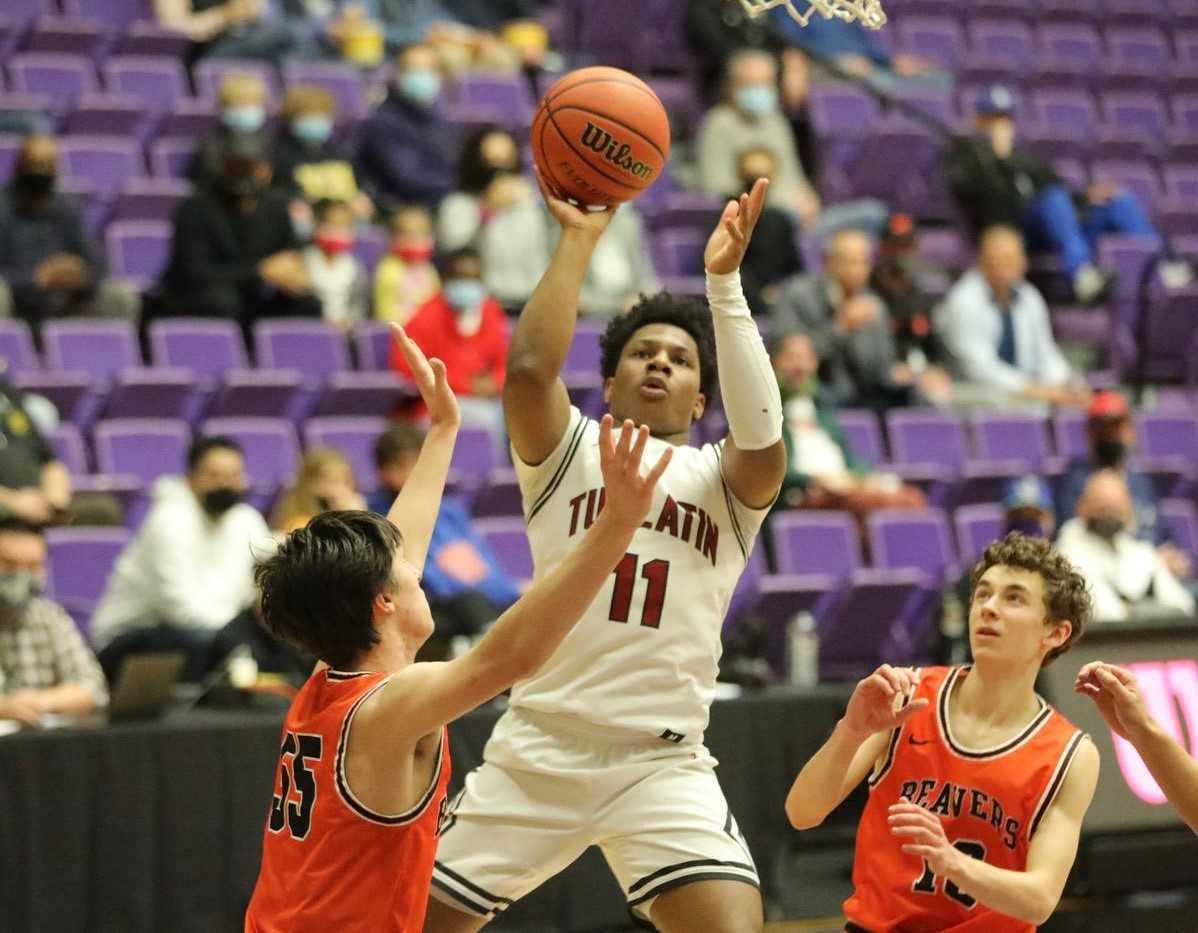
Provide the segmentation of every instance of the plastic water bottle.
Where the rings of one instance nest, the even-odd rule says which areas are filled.
[[[795,686],[804,687],[813,687],[819,683],[819,638],[814,618],[810,612],[804,611],[795,615],[791,620],[788,627],[788,639],[790,683]]]
[[[943,590],[940,629],[946,651],[946,663],[954,666],[964,663],[966,659],[967,628],[964,608],[956,587],[950,584]]]

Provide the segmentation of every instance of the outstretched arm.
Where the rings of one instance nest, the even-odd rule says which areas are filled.
[[[739,267],[764,205],[768,181],[758,180],[750,193],[729,201],[706,247],[704,257],[707,280],[707,295],[713,318],[720,386],[730,431],[725,446],[724,477],[737,500],[753,509],[769,505],[778,494],[786,469],[786,454],[781,435],[782,423],[781,399],[776,376],[740,284]]]
[[[429,360],[399,324],[392,324],[392,332],[429,412],[430,426],[411,474],[388,512],[388,520],[403,533],[405,558],[418,568],[423,568],[439,510],[460,421],[457,399],[448,384],[445,366],[440,359]]]
[[[837,724],[830,738],[806,764],[795,780],[787,797],[785,807],[789,822],[797,829],[808,829],[819,825],[865,777],[885,751],[890,732],[927,706],[926,698],[901,705],[913,691],[916,683],[913,671],[882,665],[872,674],[858,683],[851,697],[844,716]]]
[[[1115,733],[1133,745],[1161,789],[1189,827],[1198,834],[1198,762],[1191,758],[1187,751],[1163,730],[1147,709],[1139,684],[1131,672],[1123,668],[1101,662],[1092,662],[1081,669],[1074,690],[1090,697],[1107,723]]]
[[[503,401],[507,431],[517,454],[526,464],[538,465],[553,452],[565,432],[569,418],[569,401],[566,389],[559,376],[574,336],[580,292],[595,247],[614,212],[586,213],[553,196],[542,183],[541,188],[552,215],[562,227],[562,235],[548,267],[518,319],[508,352]]]

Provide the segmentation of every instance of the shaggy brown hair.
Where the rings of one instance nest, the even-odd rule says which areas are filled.
[[[970,589],[971,597],[984,573],[994,566],[1005,566],[1039,573],[1044,585],[1045,625],[1054,625],[1065,620],[1072,623],[1072,630],[1067,641],[1047,654],[1043,662],[1044,667],[1070,649],[1080,637],[1091,618],[1092,606],[1085,579],[1047,540],[1025,536],[1017,532],[1012,532],[988,547],[971,572]]]

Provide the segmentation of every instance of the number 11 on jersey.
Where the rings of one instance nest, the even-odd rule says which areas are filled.
[[[644,563],[639,576],[647,580],[647,591],[645,596],[640,624],[645,627],[658,628],[661,620],[669,574],[669,560],[655,559]],[[614,571],[615,578],[609,620],[621,623],[628,623],[634,588],[637,582],[638,554],[626,553]]]

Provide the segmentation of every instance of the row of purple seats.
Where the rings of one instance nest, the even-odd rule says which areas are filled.
[[[1151,23],[1167,26],[1198,26],[1198,12],[1189,0],[964,0],[895,0],[886,7],[893,22],[908,16],[957,18],[967,22],[977,18],[1002,19],[1042,24],[1047,22],[1056,23],[1138,24]]]

